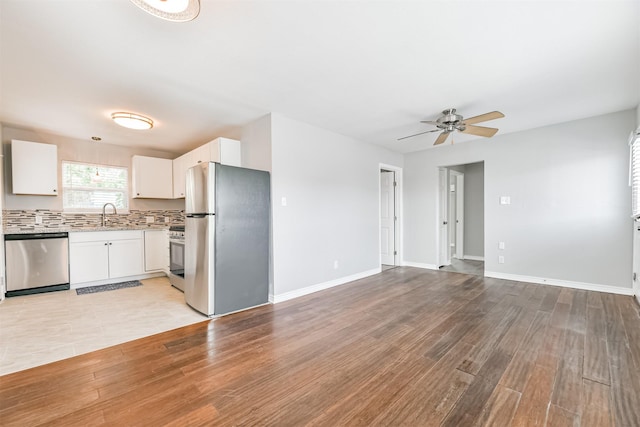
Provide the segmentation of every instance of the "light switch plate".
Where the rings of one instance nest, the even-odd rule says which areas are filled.
[[[499,249],[504,250],[505,248],[505,242],[499,242]]]
[[[287,206],[287,201],[286,197],[282,197],[281,200],[281,206]]]

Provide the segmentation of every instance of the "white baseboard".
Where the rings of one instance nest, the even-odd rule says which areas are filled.
[[[348,276],[317,284],[277,295],[271,295],[269,300],[273,303],[278,303],[306,295],[350,282],[377,274],[381,272],[381,268],[377,268]]]
[[[602,292],[632,296],[634,292],[632,288],[625,288],[607,285],[595,284],[583,282],[579,282],[545,278],[510,274],[495,272],[485,271],[483,276],[488,277],[515,281],[532,283],[564,287],[584,290]]]
[[[420,268],[434,270],[439,270],[439,267],[433,264],[419,263],[407,261],[403,261],[401,265],[406,266]]]
[[[484,256],[465,255],[464,255],[463,259],[468,260],[483,261],[485,260]]]
[[[166,274],[163,272],[157,272],[153,273],[147,273],[139,275],[108,279],[90,282],[78,283],[70,284],[70,289],[75,289],[93,286],[124,282],[128,281],[137,280],[142,280],[157,277],[166,277]]]

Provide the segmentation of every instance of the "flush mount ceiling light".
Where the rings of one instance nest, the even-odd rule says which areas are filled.
[[[114,112],[111,116],[114,121],[119,125],[128,128],[138,130],[145,130],[153,128],[153,120],[147,117],[137,114],[125,112]]]
[[[132,2],[143,10],[155,16],[166,20],[178,22],[184,22],[192,20],[198,16],[200,9],[199,0],[131,0]]]

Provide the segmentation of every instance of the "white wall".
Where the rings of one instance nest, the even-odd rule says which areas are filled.
[[[172,153],[148,149],[139,149],[123,146],[86,141],[5,126],[2,135],[4,158],[4,178],[5,200],[4,209],[45,209],[62,211],[62,196],[44,196],[14,195],[11,191],[11,140],[14,139],[58,145],[59,178],[59,188],[61,188],[60,162],[64,160],[116,166],[129,167],[129,189],[131,189],[131,158],[134,154],[173,159],[179,155]],[[184,200],[129,199],[129,208],[133,210],[158,209],[184,209]]]
[[[405,155],[404,167],[405,187],[405,261],[432,265],[437,263],[437,221],[438,167],[484,161],[485,191],[485,271],[575,284],[602,285],[625,292],[631,288],[632,244],[630,210],[630,190],[628,186],[628,134],[636,119],[634,109],[622,112],[464,143],[443,146]],[[505,264],[498,264],[498,241],[506,242]],[[511,196],[511,206],[499,205],[499,196]]]
[[[272,160],[271,153],[272,149],[271,140],[271,114],[268,114],[245,126],[242,130],[241,144],[242,146],[242,166],[247,168],[267,171],[271,171],[271,164]]]
[[[313,287],[379,269],[379,163],[402,167],[402,155],[276,114],[271,114],[273,232],[273,292],[277,300],[285,295],[291,296]],[[287,206],[282,206],[282,197],[287,199]],[[335,259],[340,267],[334,269]],[[256,125],[266,129],[265,123]]]
[[[465,165],[464,190],[464,248],[465,256],[484,257],[484,164],[482,162]]]

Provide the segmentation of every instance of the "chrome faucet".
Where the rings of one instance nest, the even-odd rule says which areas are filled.
[[[106,223],[106,215],[105,211],[107,206],[110,205],[113,207],[113,214],[117,214],[117,211],[115,205],[112,203],[106,203],[103,205],[102,212],[102,227],[105,227]]]

